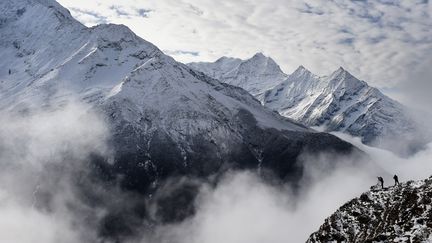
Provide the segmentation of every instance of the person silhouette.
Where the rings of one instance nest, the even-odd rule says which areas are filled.
[[[393,178],[395,182],[395,186],[400,184],[399,183],[399,182],[397,174],[396,176],[395,174]]]
[[[382,177],[378,177],[378,180],[381,185],[382,189],[384,189],[384,181]]]

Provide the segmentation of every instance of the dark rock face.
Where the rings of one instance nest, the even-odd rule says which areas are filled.
[[[319,230],[311,235],[307,242],[413,242],[430,242],[432,239],[432,209],[431,205],[432,189],[432,177],[423,181],[410,181],[394,187],[386,188],[384,190],[374,189],[361,195],[360,197],[352,200],[344,205],[335,213],[326,220]]]
[[[329,134],[323,133],[287,131],[281,131],[274,129],[266,129],[259,127],[253,115],[246,110],[241,110],[232,117],[232,122],[242,125],[232,127],[233,131],[226,137],[224,143],[229,144],[228,149],[223,149],[220,143],[212,140],[205,136],[186,137],[183,142],[176,142],[165,131],[157,129],[151,132],[140,130],[134,127],[123,126],[116,130],[113,140],[116,156],[114,163],[110,164],[102,160],[97,162],[95,178],[110,190],[114,185],[118,184],[123,192],[131,193],[140,200],[130,202],[136,206],[118,207],[114,210],[108,209],[109,213],[104,220],[99,233],[109,239],[116,239],[124,235],[132,236],[137,234],[137,228],[150,230],[157,225],[182,221],[196,212],[194,202],[202,185],[207,184],[216,185],[220,177],[229,170],[246,170],[261,171],[263,177],[279,183],[290,183],[294,188],[302,176],[303,166],[298,157],[305,153],[314,154],[325,152],[341,155],[363,154],[352,145]],[[130,208],[138,207],[145,214],[138,214]],[[179,149],[186,146],[192,149],[186,151]]]
[[[152,132],[126,128],[118,129],[119,133],[115,134],[113,141],[117,150],[117,159],[108,171],[117,175],[122,175],[121,185],[126,189],[145,194],[150,192],[156,188],[158,183],[175,176],[185,176],[204,179],[214,175],[222,174],[228,170],[248,169],[253,170],[263,169],[269,171],[282,181],[296,182],[301,178],[303,169],[298,160],[299,156],[304,153],[315,154],[323,152],[345,155],[356,153],[360,156],[361,152],[350,144],[339,139],[329,134],[323,133],[288,131],[282,131],[274,129],[267,129],[259,127],[253,115],[248,110],[241,110],[232,118],[237,126],[231,127],[232,131],[225,137],[223,142],[230,145],[226,149],[218,142],[209,138],[205,135],[201,136],[186,136],[182,142],[176,142],[164,131],[157,129]],[[182,150],[181,147],[188,147],[188,150]],[[108,177],[116,177],[112,175]]]

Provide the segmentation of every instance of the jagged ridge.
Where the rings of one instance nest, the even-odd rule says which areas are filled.
[[[226,83],[240,87],[244,89],[253,95],[259,100],[262,101],[264,93],[272,88],[285,79],[288,76],[281,70],[279,66],[272,58],[264,56],[262,53],[258,53],[249,59],[243,60],[236,58],[223,57],[212,63],[199,62],[187,64],[191,67],[203,72],[212,77]]]
[[[239,63],[248,63],[255,59],[263,54],[258,54],[246,61],[230,58],[222,58],[214,63],[196,63],[190,64],[191,67],[206,73],[225,82],[243,87],[256,97],[266,106],[277,111],[283,116],[288,117],[308,126],[322,126],[327,132],[335,131],[344,132],[351,135],[361,137],[364,143],[381,147],[402,154],[407,154],[419,149],[427,141],[427,137],[420,134],[416,122],[410,118],[407,108],[381,93],[378,89],[371,87],[365,82],[358,79],[341,67],[330,75],[322,77],[315,75],[305,68],[301,66],[290,75],[285,75],[287,78],[281,79],[280,69],[274,69],[274,75],[266,75],[270,80],[258,78],[254,75],[236,68]],[[382,141],[390,141],[404,137],[404,142],[399,144],[382,143]],[[231,76],[232,79],[225,79],[232,68],[236,71],[236,76]],[[261,64],[262,69],[266,66]]]

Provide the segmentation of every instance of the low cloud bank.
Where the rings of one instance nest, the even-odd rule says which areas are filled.
[[[71,173],[65,172],[65,168],[79,168],[82,162],[92,153],[108,154],[106,142],[108,135],[107,128],[102,119],[85,105],[69,102],[65,107],[13,113],[3,112],[0,118],[0,183],[0,242],[28,243],[35,242],[53,243],[58,242],[81,242],[94,232],[85,232],[85,226],[79,224],[77,218],[83,216],[72,213],[71,207],[75,207],[79,202],[71,185]]]
[[[377,176],[383,176],[385,180],[385,186],[393,186],[393,175],[398,174],[400,181],[424,179],[432,175],[432,144],[428,145],[426,149],[408,158],[401,158],[387,151],[363,145],[358,138],[349,137],[343,134],[335,134],[340,137],[353,143],[370,155],[371,160],[354,163],[345,157],[335,168],[327,168],[328,160],[339,159],[331,156],[311,157],[305,157],[306,170],[299,192],[295,193],[287,187],[270,185],[261,179],[255,172],[240,172],[228,174],[216,188],[203,187],[197,203],[198,210],[195,216],[179,225],[164,226],[159,229],[159,242],[166,242],[197,243],[202,242],[211,243],[224,242],[228,243],[291,242],[303,242],[323,223],[325,218],[329,216],[346,202],[364,192],[377,183]],[[142,242],[152,242],[147,239]]]
[[[305,173],[298,189],[293,190],[291,186],[265,182],[255,171],[231,172],[226,174],[216,186],[203,183],[195,203],[196,214],[180,223],[152,227],[152,231],[143,230],[145,236],[129,241],[144,243],[154,242],[171,243],[215,243],[302,242],[323,223],[324,219],[330,215],[345,202],[367,190],[376,183],[376,176],[383,176],[387,186],[393,185],[392,174],[398,174],[401,181],[416,179],[423,179],[432,175],[432,143],[426,149],[408,158],[401,158],[389,152],[363,145],[358,139],[341,134],[336,135],[353,143],[370,155],[370,160],[358,161],[348,158],[338,158],[332,155],[312,156],[304,155],[302,161],[305,166]],[[101,242],[98,233],[98,226],[106,211],[118,207],[127,209],[131,199],[117,188],[100,192],[106,203],[106,207],[94,207],[83,202],[81,196],[77,194],[76,181],[80,181],[72,171],[80,169],[91,154],[110,154],[108,143],[109,135],[107,126],[100,116],[85,105],[71,102],[66,106],[48,111],[33,111],[23,114],[4,114],[0,119],[0,164],[2,168],[0,174],[0,242],[28,243],[33,242],[55,243],[84,242]],[[327,166],[333,163],[337,160],[336,166]],[[135,204],[141,198],[133,198]]]

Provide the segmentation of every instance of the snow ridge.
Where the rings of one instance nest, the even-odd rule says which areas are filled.
[[[260,100],[265,106],[277,111],[282,115],[312,127],[321,127],[328,132],[337,131],[360,137],[364,143],[392,150],[401,154],[408,154],[422,147],[427,138],[419,133],[418,125],[410,116],[408,109],[401,104],[385,95],[375,88],[371,87],[365,82],[358,79],[341,67],[330,75],[322,77],[315,75],[304,67],[300,66],[291,75],[283,75],[276,64],[265,65],[261,62],[253,61],[255,70],[266,70],[264,76],[269,79],[264,79],[247,70],[241,69],[239,65],[251,62],[256,59],[265,60],[262,54],[257,54],[252,58],[245,61],[238,59],[224,57],[213,63],[193,63],[188,65],[194,68],[221,80],[244,88]],[[401,144],[388,144],[387,142],[404,136],[405,142]],[[271,58],[266,58],[270,64],[274,62]],[[273,71],[273,75],[268,74]]]
[[[212,77],[226,83],[243,88],[244,89],[249,92],[261,101],[265,92],[272,88],[280,82],[286,79],[287,75],[281,70],[279,66],[272,58],[264,56],[262,53],[258,53],[246,60],[242,60],[237,58],[222,57],[213,63],[200,62],[187,64],[191,67],[203,72]]]

